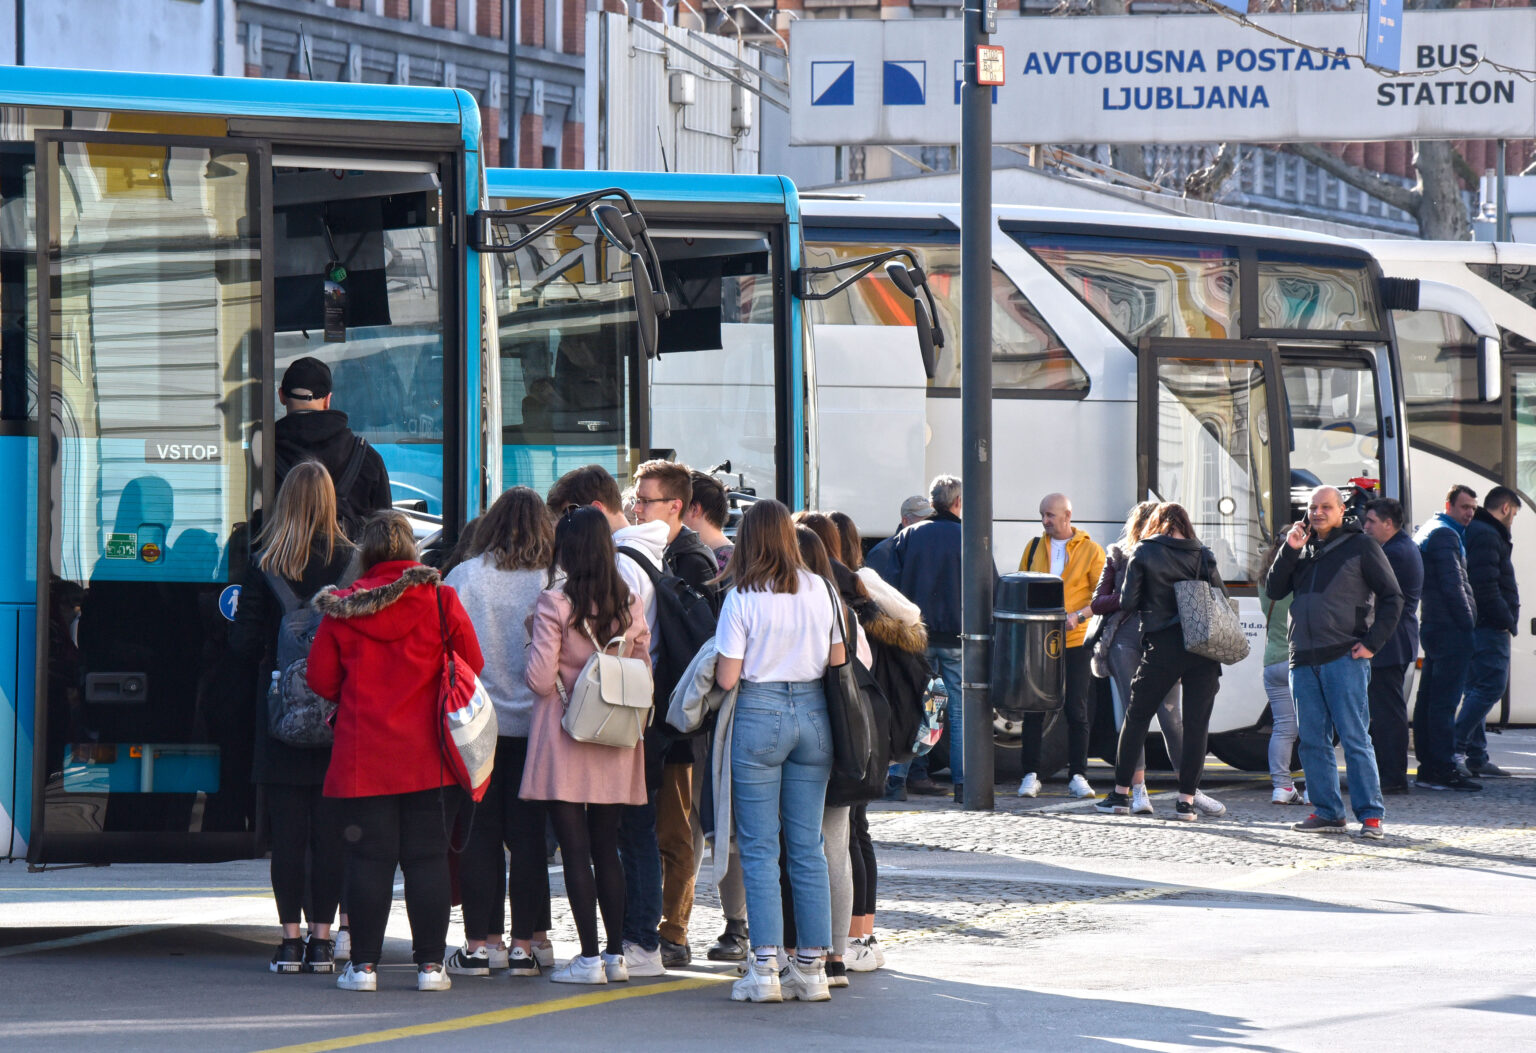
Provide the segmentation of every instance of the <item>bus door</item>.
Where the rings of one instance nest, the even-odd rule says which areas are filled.
[[[49,364],[38,372],[43,425],[37,528],[39,698],[29,859],[82,861],[251,855],[253,694],[224,681],[227,618],[233,613],[247,529],[262,483],[249,446],[261,418],[262,311],[269,225],[259,199],[269,160],[262,146],[238,141],[42,131],[38,138],[37,330]]]

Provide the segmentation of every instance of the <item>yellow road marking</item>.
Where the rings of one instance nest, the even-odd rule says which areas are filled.
[[[634,998],[698,989],[734,977],[721,975],[710,975],[645,986],[619,987],[523,1006],[428,1023],[290,1045],[267,1050],[261,1053],[318,1053],[404,1039],[421,1037],[522,1020],[565,1011],[592,1007]]]

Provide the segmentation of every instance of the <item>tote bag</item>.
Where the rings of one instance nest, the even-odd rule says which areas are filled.
[[[874,763],[875,719],[872,706],[861,685],[861,679],[873,682],[867,671],[862,671],[852,647],[847,640],[841,606],[831,585],[827,583],[838,636],[828,643],[841,641],[845,649],[845,661],[840,665],[828,665],[822,679],[833,745],[833,779],[854,784],[864,784],[869,781]]]
[[[440,748],[444,765],[457,783],[477,802],[483,799],[493,770],[499,728],[493,704],[480,679],[451,645],[441,588],[435,586],[445,663],[440,678],[439,703]]]
[[[1207,554],[1202,550],[1197,579],[1179,581],[1173,585],[1181,624],[1185,649],[1191,653],[1229,665],[1242,661],[1249,654],[1249,643],[1243,631],[1234,605],[1206,579]]]

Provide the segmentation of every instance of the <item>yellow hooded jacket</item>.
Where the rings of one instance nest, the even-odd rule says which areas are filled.
[[[1106,558],[1103,550],[1083,529],[1075,529],[1073,535],[1066,543],[1067,558],[1063,573],[1065,607],[1068,613],[1088,608],[1100,578]],[[1042,535],[1027,544],[1018,569],[1025,571],[1050,574],[1050,538]],[[1067,633],[1066,647],[1081,647],[1085,636],[1087,618]]]

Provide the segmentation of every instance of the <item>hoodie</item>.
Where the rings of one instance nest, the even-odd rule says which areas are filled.
[[[308,685],[318,694],[337,703],[331,759],[323,790],[328,797],[399,795],[437,788],[454,782],[442,759],[438,689],[445,660],[438,607],[438,571],[409,560],[378,563],[349,588],[326,587],[312,601],[324,616],[311,647],[306,674]],[[440,586],[450,646],[477,676],[484,664],[474,629],[453,588]]]
[[[615,548],[628,548],[636,550],[647,557],[658,570],[663,568],[669,530],[667,524],[658,520],[624,527],[613,534]],[[617,559],[620,575],[632,592],[640,597],[645,612],[646,626],[651,630],[652,652],[656,645],[656,604],[654,588],[649,577],[643,569],[635,565],[629,556],[619,552]]]
[[[275,436],[277,449],[276,484],[280,487],[288,467],[304,459],[315,459],[325,465],[334,482],[341,479],[358,439],[349,426],[347,414],[337,410],[292,411],[275,422]],[[388,474],[381,455],[371,446],[367,451],[356,481],[347,493],[338,495],[338,512],[344,523],[359,523],[373,511],[391,507],[392,499]]]

